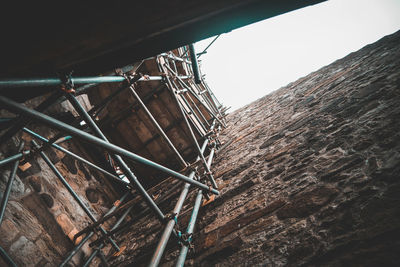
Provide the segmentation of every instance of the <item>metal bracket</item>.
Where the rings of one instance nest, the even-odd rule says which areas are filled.
[[[72,79],[72,75],[73,71],[72,70],[69,74],[59,75],[61,82],[61,83],[60,87],[62,91],[69,93],[75,94],[74,84]]]

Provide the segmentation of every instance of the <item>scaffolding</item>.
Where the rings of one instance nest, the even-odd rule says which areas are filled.
[[[26,158],[40,156],[90,219],[90,224],[75,235],[74,240],[82,239],[65,257],[60,266],[66,266],[83,245],[95,236],[98,238],[89,244],[93,249],[92,253],[85,261],[83,266],[87,266],[98,256],[104,266],[108,266],[107,260],[102,250],[109,243],[117,254],[122,252],[115,239],[117,233],[129,231],[129,226],[144,213],[151,210],[164,227],[159,241],[148,266],[158,266],[161,260],[168,241],[172,235],[177,239],[181,247],[176,266],[183,266],[189,249],[192,245],[193,232],[203,197],[207,198],[219,194],[218,187],[211,170],[212,159],[221,144],[218,138],[220,131],[225,125],[225,108],[217,99],[202,77],[198,66],[197,57],[193,45],[189,45],[117,70],[115,74],[95,77],[74,77],[67,75],[57,78],[0,80],[0,88],[19,88],[37,86],[56,86],[56,90],[34,109],[29,108],[6,97],[0,96],[1,107],[19,116],[9,119],[9,127],[0,138],[1,143],[4,143],[21,130],[36,140],[31,140],[30,149],[25,149],[22,141],[16,154],[0,160],[0,166],[11,165],[11,173],[1,202],[0,219],[1,224],[19,163]],[[169,168],[110,142],[100,128],[95,119],[119,94],[130,91],[138,106],[157,130],[159,136],[168,145],[180,167],[179,170]],[[53,148],[100,172],[109,179],[121,185],[123,191],[119,199],[107,212],[97,219],[48,157],[45,150]],[[191,163],[177,147],[167,134],[165,129],[146,105],[145,97],[140,97],[136,88],[137,84],[153,81],[161,82],[172,98],[183,119],[185,126],[190,134],[193,149],[198,155]],[[172,211],[164,212],[159,207],[160,199],[155,199],[142,184],[127,162],[133,162],[141,164],[184,182],[180,194]],[[110,163],[115,171],[111,171],[76,154],[61,146],[60,142],[68,142],[73,137],[100,148],[108,154]],[[101,83],[121,83],[120,87],[87,111],[77,99],[78,95],[87,93]],[[79,115],[72,124],[67,124],[43,113],[48,107],[67,99]],[[177,220],[187,197],[191,186],[198,189],[187,230],[182,232],[176,228]],[[47,139],[27,127],[31,120],[60,131],[53,138]],[[159,75],[137,73],[138,66],[147,61],[155,62]],[[139,198],[148,206],[145,210],[126,221],[127,215],[131,213],[134,204]],[[102,225],[115,215],[121,215],[109,231]],[[5,262],[11,266],[17,266],[1,246],[0,253]],[[180,183],[162,194],[166,195],[178,190]],[[84,128],[80,127],[84,121]]]

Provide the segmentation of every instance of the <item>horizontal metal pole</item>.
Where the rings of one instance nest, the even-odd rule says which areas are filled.
[[[0,160],[0,167],[2,166],[20,159],[25,155],[29,154],[30,153],[29,149],[28,151],[26,151],[19,153],[16,154],[7,158]]]
[[[26,79],[0,79],[0,89],[5,88],[28,87],[51,86],[60,85],[64,82],[59,78],[30,78]],[[122,82],[126,80],[123,76],[99,76],[97,77],[72,77],[71,80],[73,84],[92,84],[107,83]],[[160,81],[164,78],[161,76],[145,76],[137,80],[141,82],[148,81]],[[181,79],[186,79],[190,78],[190,76],[182,76]]]
[[[197,59],[200,58],[201,55],[206,54],[209,47],[219,38],[221,34],[220,34],[216,36],[207,46],[202,52],[198,53],[197,54]]]
[[[90,143],[94,144],[119,155],[124,156],[132,160],[163,172],[181,180],[189,183],[199,188],[217,195],[219,194],[218,190],[213,189],[202,183],[190,179],[186,176],[147,159],[122,148],[107,142],[83,131],[75,128],[69,125],[44,114],[28,108],[3,96],[0,96],[0,102],[4,108],[16,113],[21,114],[48,125],[65,132],[73,136],[75,136]]]
[[[39,139],[44,142],[49,144],[56,149],[61,151],[66,154],[84,163],[102,173],[107,176],[111,178],[115,181],[125,186],[133,187],[132,186],[132,185],[122,180],[118,177],[101,168],[89,161],[77,155],[58,145],[54,143],[50,143],[49,140],[43,137],[27,128],[23,127],[23,131]]]
[[[160,56],[169,57],[167,58],[172,59],[176,61],[188,63],[186,64],[192,64],[189,60],[185,59],[184,59],[173,54],[163,53],[159,55],[162,55]]]
[[[158,81],[163,80],[164,77],[162,76],[145,76],[143,77],[138,80],[139,82],[152,81]],[[191,78],[191,76],[179,76],[180,79],[187,79]]]
[[[59,78],[32,78],[30,79],[10,79],[6,80],[4,79],[0,80],[0,88],[21,87],[28,87],[33,86],[31,87],[42,86],[50,86],[59,85],[64,82]],[[81,77],[71,78],[71,81],[75,84],[101,83],[118,82],[125,81],[125,78],[121,76],[100,76],[96,77]]]
[[[117,210],[115,206],[111,209],[107,213],[97,220],[97,222],[91,224],[86,227],[77,233],[74,237],[75,239],[80,236],[86,233],[91,231],[97,227],[98,226],[109,220],[110,218],[114,217],[121,212],[121,211],[130,207],[129,205],[133,205],[132,206],[134,205],[130,203],[133,200],[129,201],[123,205],[119,205]],[[135,199],[134,197],[133,201]]]

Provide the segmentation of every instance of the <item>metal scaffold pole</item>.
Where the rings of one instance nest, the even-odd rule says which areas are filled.
[[[163,233],[150,262],[149,266],[153,267],[158,266],[168,241],[176,223],[184,202],[189,192],[190,184],[186,183],[183,188],[178,200],[172,213],[173,217],[167,223]],[[201,152],[204,153],[210,139],[206,139],[202,145]],[[194,170],[190,173],[189,177],[193,179],[195,176],[196,171]],[[198,155],[197,160],[201,159]]]
[[[197,218],[199,210],[201,206],[203,195],[203,194],[202,190],[199,190],[196,197],[195,202],[189,222],[186,232],[186,234],[189,238],[189,243],[191,242],[192,236]],[[189,249],[188,245],[183,243],[180,251],[178,259],[176,265],[176,267],[180,267],[184,266],[184,263]],[[212,148],[208,159],[207,164],[210,168],[212,162],[215,151],[215,148]]]
[[[40,151],[39,154],[56,176],[68,191],[83,210],[92,221],[95,222],[97,221],[93,213],[90,211],[86,205],[73,189],[56,167],[47,156],[43,151]],[[119,252],[119,248],[115,241],[110,238],[108,238],[108,239],[114,248]],[[32,144],[36,150],[40,149],[40,146],[33,140],[32,139]],[[107,234],[106,230],[103,227],[99,227],[101,233],[103,234]]]
[[[21,140],[18,150],[6,158],[0,159],[0,167],[10,167],[11,171],[0,205],[0,227],[2,222],[7,204],[20,162],[41,159],[52,172],[72,197],[78,212],[84,216],[72,239],[74,246],[65,256],[59,266],[68,266],[73,257],[87,245],[91,253],[81,258],[80,266],[89,266],[96,257],[102,266],[110,266],[109,260],[120,255],[127,247],[116,245],[121,241],[121,235],[129,232],[135,223],[155,215],[163,227],[161,235],[149,264],[152,267],[158,266],[161,262],[171,236],[175,236],[181,250],[175,266],[183,266],[192,242],[192,237],[203,198],[209,199],[210,194],[219,195],[218,186],[211,171],[211,163],[220,144],[218,137],[225,124],[222,107],[202,77],[197,60],[218,37],[218,35],[202,53],[196,54],[193,44],[188,45],[104,74],[104,76],[73,77],[69,75],[48,78],[0,79],[0,93],[10,89],[20,92],[32,91],[33,96],[37,87],[49,87],[46,98],[34,108],[26,106],[0,94],[0,107],[17,115],[2,119],[2,128],[7,127],[0,137],[0,144],[6,143],[11,138]],[[87,166],[101,173],[100,186],[110,186],[110,192],[118,199],[108,211],[97,214],[98,207],[91,204],[79,195],[81,191],[73,189],[74,183],[58,164],[52,162],[47,154],[52,148],[62,152],[67,157],[71,157],[79,163],[79,168]],[[130,129],[138,129],[128,139],[117,125],[131,117],[139,121],[138,126],[128,120]],[[185,230],[179,231],[178,217],[191,210],[191,217]],[[37,122],[59,131],[48,136],[35,126],[29,127],[31,122]],[[49,108],[54,104],[68,101],[68,116]],[[9,266],[17,266],[4,249],[0,246],[0,256]],[[77,96],[87,93],[92,106],[86,108],[78,101]],[[25,151],[23,139],[31,140],[31,148]],[[81,149],[88,149],[80,141],[96,148],[90,153]],[[72,138],[75,143],[59,145]],[[195,198],[194,205],[184,201]],[[159,207],[167,209],[171,212],[164,213]],[[104,88],[96,85],[108,83]],[[146,72],[154,75],[143,75],[142,71]],[[115,136],[111,129],[119,131]],[[158,174],[162,180],[157,182]],[[134,164],[142,165],[138,169]],[[48,111],[52,116],[43,113]]]
[[[42,113],[35,111],[13,101],[3,96],[0,96],[0,102],[3,106],[5,108],[15,113],[22,114],[35,120],[43,123],[65,132],[71,135],[88,142],[125,157],[137,162],[166,173],[176,178],[189,183],[208,192],[209,191],[214,194],[220,194],[216,189],[211,189],[206,185],[191,179],[177,172],[138,155],[127,150],[110,143],[106,142],[103,140],[71,126]]]

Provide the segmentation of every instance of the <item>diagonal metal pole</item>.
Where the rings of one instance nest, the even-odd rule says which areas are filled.
[[[198,53],[197,54],[197,59],[201,57],[200,56],[206,53],[207,53],[208,48],[219,38],[221,34],[220,34],[216,36],[207,46],[202,52]]]
[[[181,104],[178,99],[174,91],[174,89],[168,76],[166,76],[166,80],[168,85],[169,85],[170,91],[181,112],[182,116],[184,117],[185,121],[190,133],[196,148],[198,152],[198,154],[201,158],[203,162],[203,164],[207,172],[207,174],[211,183],[214,188],[218,188],[218,187],[214,179],[210,170],[207,166],[206,161],[203,154],[202,155],[201,150],[195,136],[186,116]]]
[[[110,231],[112,231],[116,229],[123,221],[126,217],[131,211],[133,208],[133,206],[132,206],[128,208],[118,220],[111,229]],[[83,266],[84,267],[89,266],[89,265],[94,258],[104,246],[104,243],[101,243],[98,248],[94,251],[93,252],[90,256],[86,261]]]
[[[91,232],[81,240],[78,245],[75,246],[73,250],[71,250],[65,258],[63,262],[59,265],[59,267],[63,267],[67,265],[68,263],[72,258],[82,247],[94,234],[94,232]]]
[[[28,108],[3,96],[0,96],[0,103],[5,109],[18,114],[22,114],[35,120],[65,132],[80,139],[98,146],[106,150],[126,157],[134,161],[148,166],[170,175],[175,178],[191,184],[207,192],[218,195],[219,194],[218,190],[211,188],[204,184],[194,180],[189,179],[188,177],[168,168],[147,159],[120,147],[117,146],[78,129],[44,114]]]
[[[98,226],[102,224],[106,221],[120,213],[122,210],[132,208],[134,204],[130,203],[131,201],[135,200],[135,198],[123,205],[119,205],[118,208],[119,209],[113,209],[108,212],[103,216],[97,220],[97,222],[91,224],[86,227],[77,233],[74,237],[75,239],[80,236],[88,232],[92,231]]]
[[[99,254],[101,262],[102,262],[102,267],[109,267],[109,265],[105,257],[104,253],[100,250],[98,254]]]
[[[125,90],[131,86],[129,85],[128,85],[125,83],[112,93],[106,97],[97,105],[87,112],[93,117],[97,116],[112,100]],[[132,84],[138,81],[141,77],[140,75],[136,75],[133,79],[129,80],[129,83]]]
[[[153,210],[156,214],[158,218],[162,221],[164,220],[165,216],[147,192],[122,158],[118,155],[113,155],[113,157],[121,168],[126,176],[132,184],[134,184],[139,193],[141,194],[145,201]],[[89,126],[95,134],[106,142],[109,143],[108,139],[106,137],[90,116],[75,97],[71,94],[67,93],[66,96],[67,98],[82,118]]]
[[[199,108],[195,103],[192,98],[191,96],[190,98],[190,94],[187,94],[188,97],[190,101],[200,115],[203,120],[204,120],[205,124],[207,124],[208,127],[210,127],[210,125],[206,118],[205,119],[204,115]]]
[[[28,150],[21,152],[7,158],[0,160],[0,167],[2,166],[10,163],[20,159],[24,157],[26,155],[28,155],[32,152]]]
[[[173,70],[166,65],[165,66],[177,79],[181,84],[183,86],[187,89],[190,94],[194,96],[207,111],[218,121],[222,124],[222,123],[218,117],[216,115],[211,109],[210,107],[209,107],[201,101],[201,99],[197,96],[195,92],[193,92],[192,88],[185,83]]]
[[[49,167],[72,196],[87,215],[93,222],[94,222],[98,221],[96,219],[90,210],[89,210],[81,199],[72,188],[55,166],[43,151],[38,152],[42,158]],[[115,242],[115,241],[110,238],[108,238],[108,239],[114,248],[119,252],[119,248]],[[31,142],[35,149],[40,149],[40,147],[33,139]],[[101,233],[103,234],[107,234],[106,230],[103,229],[105,228],[99,227]]]
[[[189,110],[188,113],[185,108],[184,110],[188,116],[189,118],[193,113],[193,115],[197,121],[198,121],[201,123],[201,127],[197,126],[196,122],[195,124],[193,119],[192,121],[195,126],[201,133],[200,128],[205,132],[207,132],[207,128],[206,127],[201,121],[199,117],[196,112],[195,112],[190,104],[189,104],[184,95],[183,95],[179,98],[182,99],[185,104]],[[179,88],[175,82],[173,81],[171,81],[172,85],[177,89],[175,92],[178,92]]]
[[[8,201],[11,191],[13,183],[15,178],[19,163],[19,160],[16,160],[12,168],[9,179],[7,183],[6,188],[3,195],[0,206],[0,227],[2,222]],[[23,149],[24,145],[24,143],[22,140],[19,146],[18,151],[19,152]]]
[[[195,200],[195,202],[189,222],[186,232],[187,233],[185,234],[189,236],[189,244],[192,240],[192,236],[197,218],[199,210],[201,206],[203,195],[203,191],[199,190]],[[190,247],[186,244],[181,243],[183,244],[182,245],[178,259],[176,265],[176,267],[183,267],[189,248]],[[208,159],[207,164],[210,168],[212,162],[215,151],[215,146],[211,151]]]
[[[14,124],[0,137],[0,144],[1,144],[5,143],[8,139],[15,135],[21,128],[29,122],[29,119],[22,116],[21,116],[17,118]],[[61,95],[61,93],[57,91],[52,94],[34,109],[40,112],[42,112],[52,105]]]
[[[202,202],[203,194],[202,190],[198,190],[198,192],[196,196],[195,202],[190,219],[188,227],[186,231],[186,234],[188,234],[190,239],[191,239],[190,235],[193,234],[195,223],[197,219],[198,212],[200,208]],[[179,256],[177,262],[175,266],[178,267],[183,267],[187,254],[189,247],[184,244],[182,244],[182,245]]]
[[[63,266],[65,266],[80,249],[94,234],[94,231],[90,231],[79,243],[79,244],[74,247],[67,255],[64,260],[60,265],[60,267]],[[113,212],[118,206],[119,205],[113,205],[105,215],[105,216]],[[127,192],[119,199],[119,203],[122,203],[128,195],[129,193]],[[76,239],[77,235],[76,236],[75,234],[74,239]]]
[[[167,223],[160,240],[158,244],[151,260],[149,266],[154,267],[158,266],[160,262],[168,241],[175,226],[176,225],[177,219],[181,210],[190,188],[190,184],[186,183],[185,184],[178,200],[174,208],[173,213],[174,218],[171,218]],[[204,153],[210,139],[206,139],[203,143],[201,150],[202,153]],[[190,173],[189,177],[193,179],[195,175],[195,169]],[[197,160],[201,159],[198,155]]]
[[[13,267],[17,267],[17,265],[12,259],[0,245],[0,255],[3,260],[9,265],[7,266]]]
[[[158,123],[149,110],[139,96],[135,90],[133,86],[129,86],[132,93],[143,109],[155,126],[159,132],[159,133],[164,139],[167,143],[170,148],[175,154],[178,159],[178,160],[182,165],[184,167],[188,166],[186,162],[183,158],[179,152],[166,134],[162,128]]]
[[[84,163],[102,173],[108,177],[112,178],[112,180],[117,182],[125,186],[133,187],[132,186],[132,185],[120,179],[120,178],[115,175],[110,173],[87,160],[54,143],[52,143],[51,146],[56,149]],[[24,127],[23,131],[37,138],[46,143],[50,143],[51,142],[47,139],[34,132],[29,129]]]

